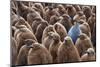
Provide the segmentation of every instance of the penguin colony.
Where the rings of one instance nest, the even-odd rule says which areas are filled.
[[[96,59],[96,6],[90,5],[92,6],[84,5],[80,5],[60,4],[54,3],[56,4],[46,3],[27,2],[23,1],[11,1],[11,42],[11,54],[12,58],[11,61],[12,65],[21,65],[26,66],[24,65],[39,64],[46,64],[61,63],[74,62],[91,61],[95,61]]]

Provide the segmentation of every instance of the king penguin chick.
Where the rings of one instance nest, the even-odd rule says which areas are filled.
[[[62,43],[60,39],[60,37],[58,33],[52,33],[51,36],[53,40],[50,45],[49,50],[49,51],[51,54],[53,58],[53,63],[57,63],[57,55],[58,49],[59,47]]]
[[[43,20],[42,22],[41,20],[41,24],[39,24],[36,30],[36,31],[35,35],[39,43],[41,43],[42,39],[41,41],[42,37],[42,36],[44,29],[48,26],[48,22]]]
[[[37,41],[37,40],[34,34],[27,28],[21,28],[21,26],[19,26],[19,30],[16,36],[16,40],[18,45],[17,52],[18,53],[22,45],[23,47],[24,43],[24,40],[27,39],[32,39],[36,41]]]
[[[62,24],[58,23],[56,23],[55,22],[54,27],[56,31],[60,36],[60,39],[63,43],[64,37],[68,36],[67,35],[67,32],[65,28]]]
[[[55,32],[49,32],[47,37],[44,39],[42,44],[49,50],[49,47],[53,39],[52,38],[51,34]]]
[[[81,60],[84,61],[95,61],[96,59],[95,52],[93,48],[88,48],[85,54],[81,56]]]
[[[81,33],[75,44],[75,45],[78,50],[80,56],[82,56],[87,49],[89,48],[93,48],[93,45],[90,39],[86,34],[82,33]]]
[[[29,49],[33,47],[31,47],[32,43],[35,43],[35,40],[30,39],[26,39],[25,41],[25,45],[22,46],[17,57],[17,60],[16,65],[27,65],[27,58]]]
[[[42,42],[43,44],[43,40],[47,37],[49,32],[56,32],[53,25],[49,25],[44,29],[42,37]]]
[[[80,61],[80,57],[78,51],[73,42],[71,38],[72,37],[66,36],[62,44],[59,46],[57,56],[58,54],[58,58],[57,59],[59,63],[70,62],[76,62]]]
[[[79,26],[81,30],[81,32],[86,34],[87,36],[91,38],[91,30],[89,24],[86,22],[82,23],[84,24],[80,24],[80,26]]]
[[[31,46],[33,47],[29,50],[28,56],[27,60],[28,58],[28,62],[29,66],[31,64],[47,64],[52,63],[52,57],[48,50],[41,44],[37,43],[35,43]]]

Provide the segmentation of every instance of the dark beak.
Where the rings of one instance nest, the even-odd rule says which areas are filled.
[[[34,48],[33,47],[32,45],[30,45],[26,47],[30,48]]]

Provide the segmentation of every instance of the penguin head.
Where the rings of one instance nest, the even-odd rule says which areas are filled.
[[[86,17],[82,11],[81,11],[77,12],[77,14],[73,17],[73,21],[77,21],[76,22],[81,20],[81,19],[85,21],[86,21]]]
[[[18,31],[24,32],[31,31],[24,25],[19,25],[17,28],[20,30]]]
[[[27,21],[35,21],[33,20],[41,19],[41,17],[39,13],[34,10],[34,12],[32,13],[27,14]]]
[[[25,25],[17,25],[16,28],[18,29],[27,28]]]
[[[33,6],[37,9],[42,9],[43,7],[41,3],[34,3],[34,5]]]
[[[48,32],[48,34],[49,38],[53,38],[53,35],[51,35],[55,32]]]
[[[89,56],[91,56],[95,55],[95,52],[93,48],[88,48],[86,52]]]
[[[36,42],[31,45],[33,50],[35,50],[39,49],[44,45],[39,44],[41,43]]]
[[[35,40],[31,39],[26,39],[24,43],[25,43],[25,45],[29,48],[33,48],[32,44],[36,42]]]
[[[81,33],[79,36],[80,39],[83,40],[87,38],[88,37],[85,33]]]
[[[66,5],[66,7],[67,9],[72,10],[73,8],[73,6],[71,5]]]
[[[26,22],[24,18],[20,16],[17,18],[15,18],[19,20],[17,22],[16,20],[15,26],[20,25],[25,25]]]
[[[72,5],[75,7],[76,11],[81,11],[81,7],[78,5]]]
[[[16,30],[18,29],[14,26],[12,26],[12,30]]]
[[[59,32],[59,30],[63,29],[62,28],[62,25],[61,24],[57,22],[57,23],[54,24],[54,29]]]
[[[18,25],[15,27],[19,29],[22,28],[26,28],[26,26],[24,25]]]
[[[58,20],[62,20],[64,18],[61,16],[59,16]]]
[[[81,19],[77,22],[81,24],[85,23],[85,20]]]
[[[76,13],[80,16],[83,16],[84,15],[83,11],[80,11]]]
[[[83,6],[82,9],[84,13],[86,11],[91,12],[91,8],[88,6]]]
[[[64,9],[64,6],[60,4],[56,7],[60,10]]]
[[[87,27],[89,27],[89,24],[86,22],[84,22],[83,25]]]
[[[58,33],[52,32],[50,32],[48,33],[51,38],[56,42],[58,42],[60,39],[60,37]]]
[[[72,19],[68,14],[64,14],[61,16],[65,19],[67,19],[72,20]]]
[[[64,43],[67,44],[73,43],[73,42],[70,36],[66,36],[64,39]]]
[[[47,30],[45,31],[49,32],[53,31],[54,33],[54,26],[52,25],[50,25],[46,27]]]
[[[59,41],[60,39],[60,37],[58,33],[54,33],[52,34],[53,38],[54,41]]]
[[[32,16],[33,22],[35,20],[42,21],[43,20],[41,16],[37,14],[34,14],[37,16]]]
[[[54,17],[53,18],[55,21],[59,21],[60,20],[58,16],[56,14],[52,16]],[[52,18],[52,17],[51,16],[51,18]]]

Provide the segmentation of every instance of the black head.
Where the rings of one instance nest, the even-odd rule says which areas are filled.
[[[81,33],[79,36],[80,39],[83,40],[87,38],[88,37],[85,33]]]

